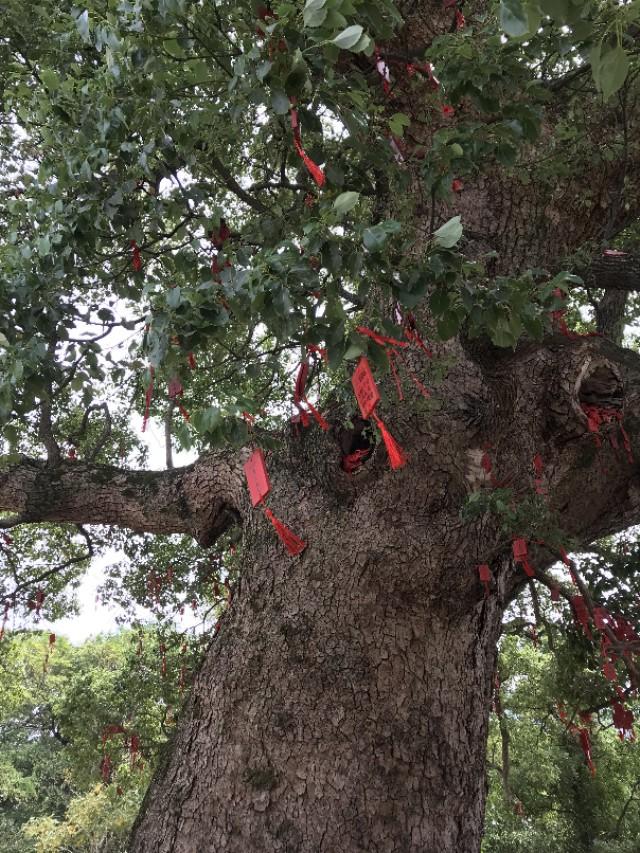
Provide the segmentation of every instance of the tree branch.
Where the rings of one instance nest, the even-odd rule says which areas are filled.
[[[42,461],[25,457],[15,462],[0,459],[0,510],[17,513],[21,522],[69,522],[79,524],[104,524],[126,527],[138,532],[191,535],[203,546],[211,544],[221,533],[240,520],[241,511],[246,502],[241,460],[243,454],[220,454],[204,456],[191,466],[166,471],[144,472],[74,461],[63,461],[54,468]]]

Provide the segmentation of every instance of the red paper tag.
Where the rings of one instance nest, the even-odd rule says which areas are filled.
[[[513,540],[513,545],[512,545],[514,560],[517,562],[523,562],[527,557],[528,552],[526,540],[522,538],[517,538]]]
[[[355,370],[352,376],[352,383],[354,390],[363,418],[368,419],[377,405],[381,398],[366,357],[362,357]]]
[[[269,493],[271,488],[264,457],[262,450],[256,449],[251,455],[244,465],[244,469],[253,507],[262,502]]]
[[[480,581],[484,582],[488,582],[492,579],[491,572],[488,564],[481,564],[476,568],[478,568],[479,576]]]

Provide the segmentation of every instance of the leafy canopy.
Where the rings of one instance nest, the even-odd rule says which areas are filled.
[[[287,394],[286,353],[296,355],[309,344],[327,346],[331,371],[368,350],[384,369],[384,356],[354,331],[356,314],[364,309],[369,325],[394,324],[380,307],[390,297],[406,312],[431,297],[435,337],[449,338],[466,320],[470,334],[488,333],[496,344],[511,347],[522,334],[541,336],[555,305],[552,286],[539,289],[539,271],[487,282],[487,260],[458,252],[465,222],[455,219],[456,188],[498,165],[515,169],[539,134],[551,82],[590,63],[596,84],[607,98],[624,83],[632,57],[630,29],[637,7],[591,2],[506,0],[469,11],[467,23],[418,47],[404,47],[402,9],[388,0],[310,0],[304,4],[194,3],[185,0],[77,5],[44,2],[25,16],[22,2],[4,3],[0,67],[5,119],[0,130],[3,153],[1,225],[0,414],[6,440],[14,447],[43,399],[53,401],[58,438],[70,438],[85,408],[111,394],[120,412],[132,403],[140,410],[154,368],[152,413],[161,415],[170,403],[168,381],[178,379],[192,419],[174,428],[183,446],[246,440],[242,411],[255,414]],[[296,151],[290,113],[295,102],[305,154],[324,169],[327,183],[319,190]],[[439,222],[419,214],[425,198],[438,209]],[[377,47],[390,64],[376,69]],[[455,217],[442,225],[446,208]]]

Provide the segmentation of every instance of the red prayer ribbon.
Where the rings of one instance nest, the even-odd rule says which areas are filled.
[[[265,499],[271,490],[271,486],[262,449],[256,449],[245,463],[244,468],[251,499],[254,507],[261,505],[264,513],[273,526],[288,553],[294,557],[305,550],[307,544],[297,536],[279,519],[273,513],[264,503]]]
[[[530,564],[528,560],[528,551],[526,539],[521,538],[514,538],[512,546],[514,561],[522,564],[522,567],[526,575],[531,578],[535,577],[535,569]]]
[[[132,258],[132,266],[135,272],[139,272],[142,268],[142,261],[141,257],[140,250],[135,240],[131,240]]]
[[[571,598],[571,602],[575,618],[582,628],[583,631],[589,639],[593,639],[589,625],[589,614],[584,597],[580,595],[576,595]]]
[[[304,427],[309,426],[309,419],[302,404],[306,404],[313,417],[321,428],[326,431],[330,430],[330,425],[326,420],[307,398],[305,391],[309,370],[309,364],[306,359],[301,362],[296,379],[294,390],[294,403],[300,414],[300,418]]]
[[[485,599],[489,597],[490,591],[489,586],[492,576],[489,565],[487,564],[481,564],[477,566],[480,581],[484,586],[484,595]]]
[[[392,469],[396,470],[407,464],[408,458],[398,443],[390,433],[381,419],[374,410],[380,400],[380,394],[366,357],[362,356],[352,376],[352,384],[363,418],[367,420],[372,417],[380,430],[389,458]]]
[[[318,187],[322,188],[326,180],[326,176],[322,169],[309,158],[304,149],[302,144],[298,113],[295,107],[295,99],[291,99],[291,109],[290,114],[291,126],[293,131],[294,145],[298,154]]]

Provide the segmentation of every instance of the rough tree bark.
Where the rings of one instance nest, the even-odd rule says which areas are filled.
[[[584,542],[640,518],[637,468],[606,441],[597,453],[580,402],[623,408],[626,426],[635,441],[638,426],[640,358],[601,339],[557,339],[505,353],[487,347],[442,346],[433,362],[450,364],[445,379],[433,390],[439,401],[426,415],[420,397],[384,414],[411,459],[406,469],[390,472],[383,449],[377,448],[361,473],[351,478],[340,469],[340,451],[334,438],[314,430],[289,438],[281,452],[268,456],[274,486],[269,504],[310,544],[298,559],[287,558],[266,519],[250,509],[240,469],[248,450],[233,457],[206,457],[188,469],[141,474],[70,462],[55,468],[23,459],[0,478],[0,508],[17,510],[30,520],[84,520],[166,532],[189,532],[205,544],[238,519],[244,521],[245,557],[238,589],[194,685],[173,744],[151,788],[131,845],[131,853],[189,853],[197,851],[478,851],[485,797],[485,747],[496,651],[503,609],[526,578],[510,559],[510,544],[489,516],[465,522],[459,513],[470,491],[492,487],[480,463],[484,445],[490,442],[495,475],[525,492],[533,487],[532,457],[539,451],[545,460],[545,484],[567,535]],[[476,563],[489,561],[495,580],[487,600],[478,581]],[[543,551],[534,558],[541,569],[552,557]]]
[[[167,762],[154,781],[133,838],[132,853],[189,853],[193,851],[469,851],[479,851],[485,795],[485,747],[497,642],[503,608],[526,578],[510,561],[510,544],[487,516],[472,524],[461,521],[460,510],[470,490],[491,487],[480,464],[484,444],[491,441],[496,475],[526,490],[533,488],[532,456],[542,453],[551,503],[568,535],[585,542],[638,516],[637,470],[622,453],[604,444],[597,454],[580,402],[625,408],[625,424],[636,434],[638,359],[603,341],[568,342],[564,339],[497,358],[472,358],[460,348],[438,393],[443,407],[427,419],[414,410],[388,416],[412,460],[400,474],[389,472],[383,452],[376,452],[363,474],[350,480],[340,471],[336,451],[319,435],[308,434],[269,466],[275,471],[273,505],[310,544],[298,560],[286,559],[267,524],[244,503],[246,554],[241,580],[230,610],[195,683]],[[484,599],[475,566],[487,559],[496,578],[490,598]],[[537,568],[544,568],[551,556],[537,554]]]
[[[501,613],[526,579],[510,558],[510,543],[490,516],[466,522],[460,512],[471,492],[492,487],[480,459],[489,445],[495,476],[523,494],[533,491],[533,457],[542,455],[549,502],[568,538],[580,543],[640,521],[640,483],[637,467],[606,441],[596,450],[581,403],[620,409],[637,455],[640,450],[640,357],[608,340],[554,338],[506,352],[463,339],[436,349],[433,364],[448,366],[443,379],[416,353],[416,369],[433,391],[434,406],[409,393],[404,404],[381,414],[411,459],[403,470],[392,473],[379,446],[353,478],[341,471],[339,441],[314,429],[284,437],[282,450],[267,456],[273,487],[269,506],[309,543],[300,558],[287,558],[267,521],[250,507],[241,468],[249,450],[233,455],[206,456],[190,468],[144,474],[77,462],[48,463],[25,459],[0,469],[0,510],[12,510],[25,523],[46,520],[112,524],[155,533],[188,533],[205,547],[232,524],[244,524],[243,566],[231,606],[197,676],[171,748],[150,789],[130,844],[130,853],[475,853],[480,847],[485,795],[485,746]],[[468,181],[454,212],[463,214],[468,254],[498,251],[497,273],[517,272],[530,264],[556,271],[562,259],[587,242],[600,252],[603,239],[639,215],[640,162],[597,157],[617,136],[612,107],[600,107],[597,115],[587,114],[594,152],[555,181],[520,181],[513,169]],[[396,49],[417,56],[454,14],[438,1],[406,4],[413,11]],[[453,212],[417,202],[418,226],[429,232]],[[624,277],[600,269],[601,286],[627,291],[636,268],[630,261]],[[558,103],[550,105],[539,156],[545,159],[555,111],[566,98],[558,86]],[[488,561],[494,574],[490,596],[485,599],[475,568]],[[532,558],[540,571],[556,557],[543,549]]]

